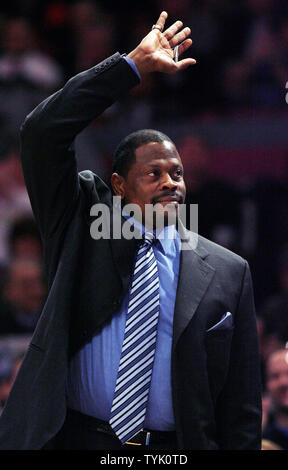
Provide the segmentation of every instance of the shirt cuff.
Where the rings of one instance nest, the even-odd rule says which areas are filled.
[[[128,56],[123,56],[123,57],[131,67],[138,76],[139,78],[139,80],[141,80],[141,76],[133,60],[132,59],[127,57]]]

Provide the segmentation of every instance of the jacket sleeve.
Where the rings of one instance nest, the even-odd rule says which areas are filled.
[[[232,341],[229,372],[226,380],[226,384],[218,400],[216,411],[217,415],[218,433],[220,437],[219,445],[221,449],[242,450],[247,450],[252,449],[257,450],[261,450],[261,385],[260,364],[258,344],[258,340],[252,281],[248,264],[245,260],[244,272],[238,306],[235,318],[234,332]]]
[[[70,218],[79,195],[79,185],[77,167],[73,146],[74,139],[89,123],[130,89],[139,83],[139,78],[126,61],[120,54],[116,53],[96,66],[71,78],[64,87],[41,103],[28,115],[21,128],[21,154],[24,177],[35,218],[44,242],[55,233],[63,230]]]

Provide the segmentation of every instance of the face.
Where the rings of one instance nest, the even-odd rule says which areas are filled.
[[[288,411],[288,350],[281,350],[273,353],[268,360],[267,365],[267,389],[270,395],[272,400],[275,404],[277,406]]]
[[[120,196],[126,204],[130,203],[136,204],[141,208],[142,218],[145,213],[145,205],[157,205],[158,210],[163,212],[164,220],[164,224],[168,223],[169,217],[169,211],[177,211],[179,204],[184,203],[185,195],[186,191],[183,176],[183,168],[181,160],[175,146],[171,142],[165,141],[160,143],[156,142],[145,144],[136,149],[135,154],[136,160],[131,167],[126,178],[120,176],[115,174],[112,175],[112,183],[115,193]]]
[[[8,285],[6,296],[9,301],[17,308],[23,312],[28,314],[41,309],[44,296],[44,286],[42,280],[41,268],[36,263],[22,262],[16,262],[14,266],[11,267],[10,277],[10,281]]]

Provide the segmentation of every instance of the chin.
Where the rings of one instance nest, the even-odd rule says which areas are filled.
[[[166,204],[164,205],[163,205],[161,210],[157,211],[157,214],[154,220],[156,224],[161,227],[161,225],[166,226],[170,225],[174,225],[177,223],[178,207],[178,203],[177,205],[173,204]]]

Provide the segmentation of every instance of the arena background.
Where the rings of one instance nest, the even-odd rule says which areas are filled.
[[[15,375],[33,331],[46,295],[45,278],[42,274],[41,247],[24,184],[19,156],[19,129],[26,115],[44,98],[59,88],[73,75],[94,65],[115,52],[129,53],[150,29],[162,10],[169,12],[168,25],[179,19],[192,28],[193,47],[186,53],[197,59],[197,65],[177,75],[155,74],[147,78],[122,101],[115,104],[85,130],[76,140],[79,170],[90,168],[108,182],[111,169],[111,159],[116,145],[125,135],[139,128],[154,128],[166,132],[175,142],[184,163],[188,193],[186,202],[199,203],[199,233],[231,249],[249,261],[253,277],[263,375],[263,408],[265,421],[270,404],[266,388],[265,364],[269,355],[288,341],[288,170],[288,5],[286,0],[158,0],[139,3],[108,1],[15,1],[11,0],[0,6],[0,402],[3,407]]]

